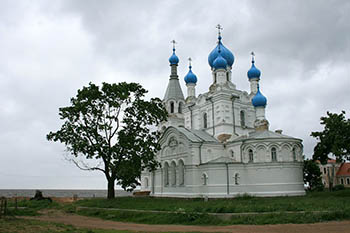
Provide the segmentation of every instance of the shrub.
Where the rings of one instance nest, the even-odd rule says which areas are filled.
[[[345,188],[343,184],[337,184],[339,185],[335,185],[333,189],[335,191],[344,190]]]

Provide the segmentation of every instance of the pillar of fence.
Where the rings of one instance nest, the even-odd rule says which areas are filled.
[[[3,199],[1,196],[0,201],[0,218],[2,218],[3,208]]]
[[[7,199],[5,197],[1,197],[0,200],[1,200],[0,203],[0,218],[7,215]]]
[[[8,215],[7,214],[7,200],[8,199],[4,198],[4,216]]]

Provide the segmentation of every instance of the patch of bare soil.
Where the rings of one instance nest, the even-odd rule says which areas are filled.
[[[350,221],[343,221],[335,222],[337,221],[311,224],[288,224],[266,225],[242,225],[220,226],[199,226],[177,225],[153,225],[130,223],[103,220],[98,218],[88,217],[65,213],[60,211],[54,211],[42,211],[43,216],[27,217],[23,217],[21,218],[68,224],[78,227],[93,229],[103,229],[126,230],[140,232],[223,232],[246,233],[305,233],[303,232],[312,233],[343,233],[350,232]]]

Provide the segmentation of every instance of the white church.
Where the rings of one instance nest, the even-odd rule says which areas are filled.
[[[197,77],[192,71],[191,60],[189,66],[189,71],[184,78],[187,88],[187,97],[185,98],[181,89],[177,72],[179,59],[175,53],[175,41],[174,41],[173,53],[169,59],[171,70],[170,78],[163,101],[169,114],[167,122],[163,122],[160,128],[162,135],[160,141],[161,149],[157,155],[157,159],[162,166],[153,172],[143,171],[141,175],[141,191],[150,191],[151,196],[172,197],[196,197],[225,198],[245,194],[256,196],[292,196],[305,194],[304,188],[302,167],[303,163],[303,149],[302,140],[282,134],[282,130],[270,131],[268,121],[265,116],[265,111],[267,104],[267,99],[262,93],[263,87],[259,86],[261,72],[255,66],[254,54],[252,53],[252,64],[247,74],[250,85],[250,92],[238,90],[232,80],[232,67],[234,63],[234,55],[223,44],[219,26],[218,44],[208,56],[212,79],[208,92],[197,95],[196,90]]]

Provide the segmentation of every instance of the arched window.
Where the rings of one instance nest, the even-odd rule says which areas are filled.
[[[184,185],[185,181],[184,183],[185,168],[184,164],[182,160],[180,160],[179,163],[178,167],[179,177],[179,185]]]
[[[271,150],[271,157],[272,161],[277,161],[277,152],[275,147],[272,147]]]
[[[207,185],[208,179],[208,177],[206,173],[203,173],[202,176],[203,185]]]
[[[294,148],[292,149],[293,161],[296,161],[297,160],[296,155],[296,149]]]
[[[236,173],[234,177],[235,181],[235,185],[239,185],[239,181],[240,177],[239,178],[239,173]]]
[[[178,113],[182,113],[183,103],[181,102],[179,102],[178,109]]]
[[[242,109],[242,111],[240,111],[240,119],[241,127],[245,127],[246,126],[245,123],[245,113]]]
[[[170,102],[170,113],[174,113],[174,102]]]
[[[350,178],[345,179],[347,180],[347,185],[349,185],[350,183]]]
[[[253,151],[250,149],[248,152],[249,158],[249,162],[253,162]]]
[[[344,185],[344,180],[345,179],[341,178],[341,184]]]
[[[175,186],[176,184],[176,165],[174,161],[171,163],[171,185]]]
[[[207,113],[204,113],[203,116],[203,128],[207,128]]]
[[[167,186],[169,185],[169,166],[167,162],[164,164],[163,172],[164,174],[164,185]]]
[[[144,187],[147,188],[149,187],[149,182],[147,177],[145,177],[144,180]]]

